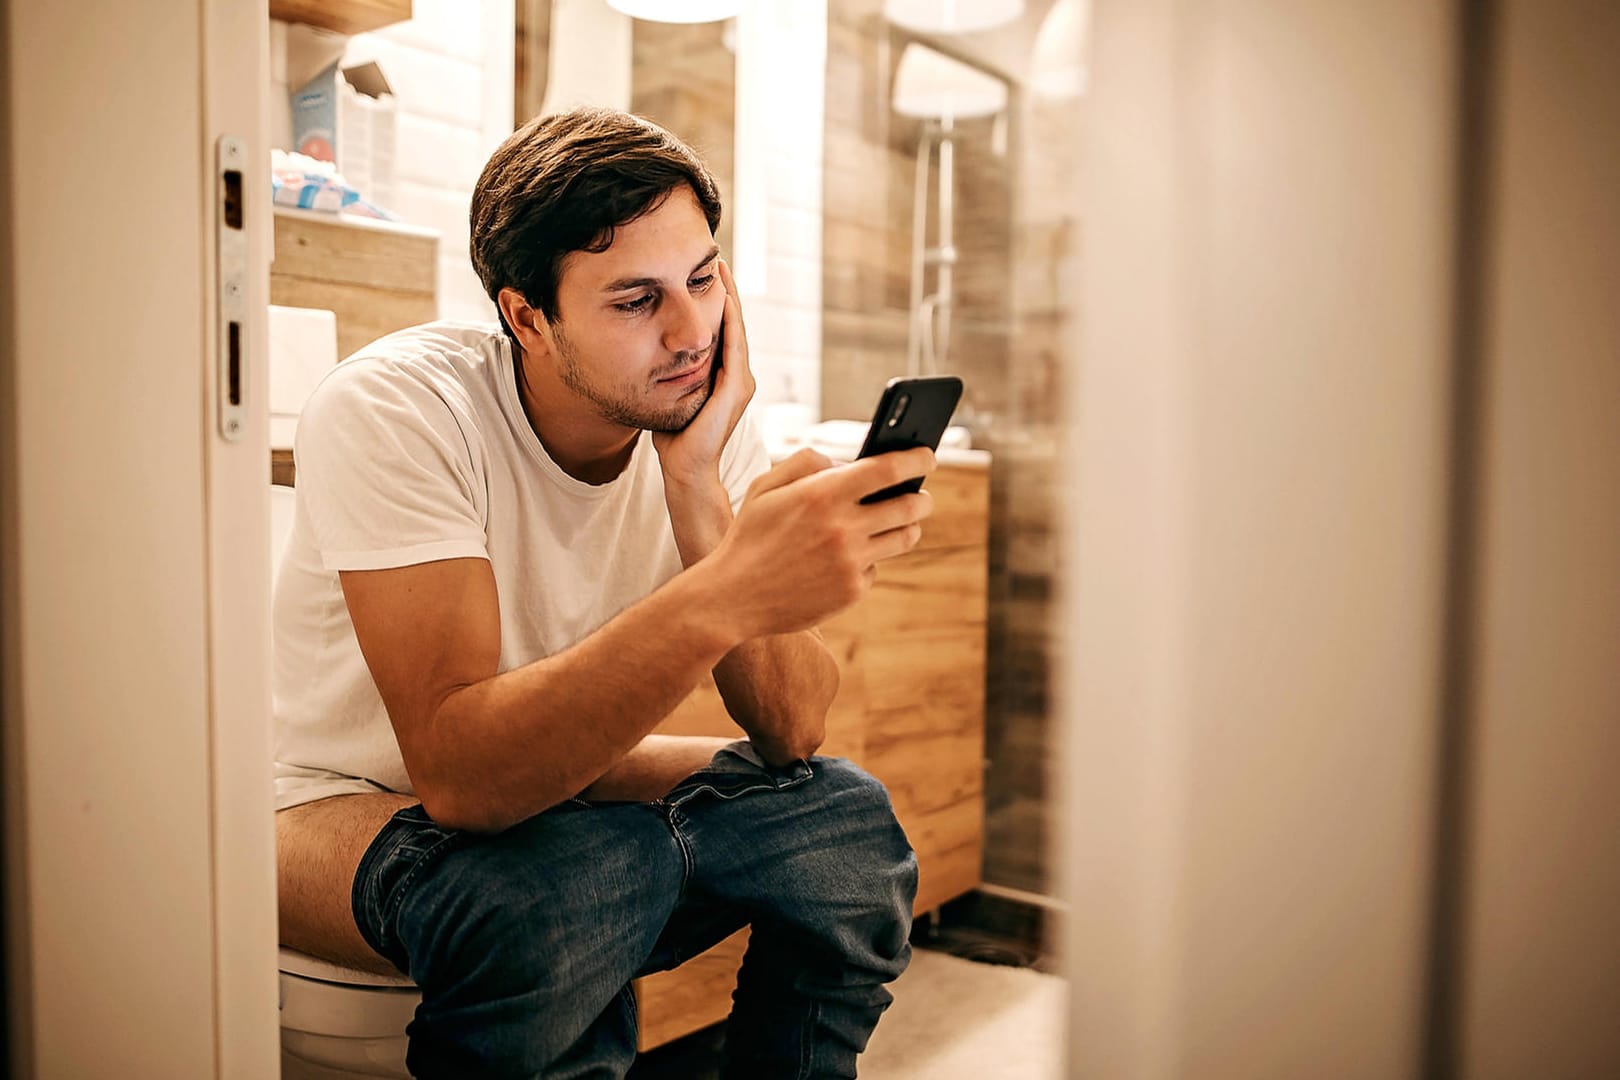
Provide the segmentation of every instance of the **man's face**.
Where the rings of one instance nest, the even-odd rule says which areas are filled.
[[[682,431],[707,401],[714,385],[714,363],[724,305],[725,290],[718,276],[718,251],[701,206],[684,184],[670,193],[660,206],[614,232],[613,242],[605,252],[574,252],[563,261],[558,290],[558,319],[551,324],[561,379],[569,389],[596,407],[606,419],[630,427],[667,432]]]

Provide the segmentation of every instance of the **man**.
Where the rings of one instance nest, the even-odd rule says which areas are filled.
[[[932,504],[925,492],[863,507],[860,497],[933,468],[926,449],[836,466],[807,450],[771,469],[745,408],[754,390],[740,305],[712,235],[721,210],[712,179],[692,152],[662,128],[618,112],[583,110],[530,122],[491,157],[471,200],[471,260],[500,312],[501,327],[441,322],[389,335],[333,369],[306,405],[297,436],[298,510],[275,601],[279,882],[283,942],[318,956],[411,975],[424,995],[409,1031],[409,1066],[418,1077],[622,1076],[635,1054],[633,976],[679,964],[747,923],[753,930],[726,1034],[729,1077],[849,1077],[905,963],[917,864],[879,783],[846,761],[815,756],[839,675],[814,626],[865,594],[879,561],[912,549]],[[648,734],[711,670],[729,712],[749,738],[736,743]]]

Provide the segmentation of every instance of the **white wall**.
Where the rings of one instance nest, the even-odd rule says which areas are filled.
[[[821,355],[823,162],[827,17],[825,0],[799,0],[794,4],[760,5],[740,23],[737,89],[736,205],[732,209],[740,289],[746,301],[752,361],[758,384],[757,401],[762,404],[791,401],[809,405],[819,414]],[[763,268],[749,267],[763,255]]]

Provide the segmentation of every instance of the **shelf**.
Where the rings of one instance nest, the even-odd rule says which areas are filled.
[[[412,0],[269,0],[270,18],[313,26],[346,35],[350,35],[376,30],[392,24],[409,20],[412,16]]]
[[[332,309],[337,319],[338,355],[341,359],[385,333],[438,318],[437,283],[438,234],[431,230],[405,224],[278,207],[274,215],[274,260],[271,270],[271,303],[287,306]]]

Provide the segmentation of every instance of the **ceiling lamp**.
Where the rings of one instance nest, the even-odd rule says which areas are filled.
[[[1040,27],[1034,43],[1031,87],[1041,97],[1058,100],[1078,97],[1085,92],[1088,79],[1086,56],[1088,49],[1090,0],[1057,0]]]
[[[925,33],[961,33],[985,30],[1011,22],[1022,14],[1025,6],[1023,0],[884,0],[884,15],[890,21],[913,31]]]
[[[988,117],[1005,109],[1008,98],[1007,85],[1003,81],[913,41],[903,51],[894,81],[892,107],[903,115],[927,119]]]
[[[609,6],[626,15],[642,20],[672,23],[698,23],[716,21],[737,16],[746,0],[607,0]]]

